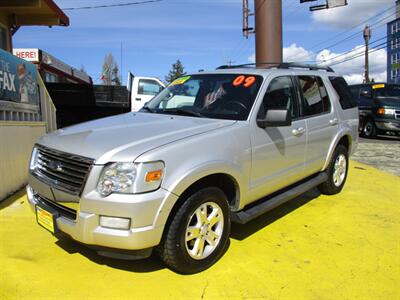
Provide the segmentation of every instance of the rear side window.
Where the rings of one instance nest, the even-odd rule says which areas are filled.
[[[353,97],[353,99],[357,100],[359,98],[360,88],[358,87],[350,87],[350,90]],[[332,84],[334,87],[339,96],[340,96],[338,92],[338,91],[333,84],[332,79],[336,79],[338,77],[331,77],[330,79]]]
[[[342,108],[343,110],[353,108],[357,106],[356,98],[359,96],[355,97],[355,96],[351,91],[346,82],[342,77],[329,77],[329,79],[333,87],[337,93],[339,97],[339,101]],[[353,92],[358,93],[359,89],[357,88],[353,90],[355,91]]]
[[[320,94],[323,102],[323,111],[325,112],[329,112],[331,109],[331,104],[327,91],[321,78],[319,77],[317,77],[317,79],[319,87]]]
[[[317,77],[313,76],[299,76],[298,78],[303,97],[303,116],[309,116],[321,114],[330,111],[330,103],[328,95],[326,90],[321,79]]]

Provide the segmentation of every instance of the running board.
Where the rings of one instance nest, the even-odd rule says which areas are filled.
[[[328,176],[324,171],[316,176],[282,193],[267,199],[247,209],[245,207],[243,210],[231,213],[231,221],[235,223],[244,224],[275,208],[276,207],[298,196],[315,187],[324,182],[328,179]]]

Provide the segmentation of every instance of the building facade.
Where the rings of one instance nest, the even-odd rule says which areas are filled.
[[[10,0],[1,0],[0,5],[0,142],[0,201],[26,184],[28,164],[33,145],[40,136],[56,128],[48,126],[55,123],[55,109],[38,72],[38,66],[28,61],[18,58],[12,54],[12,37],[21,26],[41,25],[46,26],[68,26],[70,20],[52,0],[26,0],[22,1]]]
[[[27,61],[31,62],[36,65],[41,76],[44,82],[62,83],[85,84],[92,84],[92,78],[84,72],[73,67],[65,63],[59,59],[40,49],[14,48],[13,50],[13,54],[18,57]]]
[[[396,19],[392,21],[387,24],[387,35],[388,39],[387,46],[387,83],[400,83],[400,18],[396,18]]]
[[[396,0],[396,19],[388,23],[387,24],[387,83],[400,83],[400,0]]]

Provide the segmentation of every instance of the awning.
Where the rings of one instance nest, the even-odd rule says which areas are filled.
[[[10,25],[18,27],[21,26],[37,25],[54,26],[69,26],[69,17],[51,0],[2,0],[0,3],[0,13],[8,15],[11,23]]]

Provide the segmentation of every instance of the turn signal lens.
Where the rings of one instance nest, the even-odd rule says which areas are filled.
[[[162,170],[158,170],[154,171],[148,172],[147,173],[145,177],[145,181],[148,182],[152,182],[161,180],[162,176]]]
[[[394,115],[395,113],[395,109],[381,108],[380,107],[377,111],[377,114],[380,115]]]

